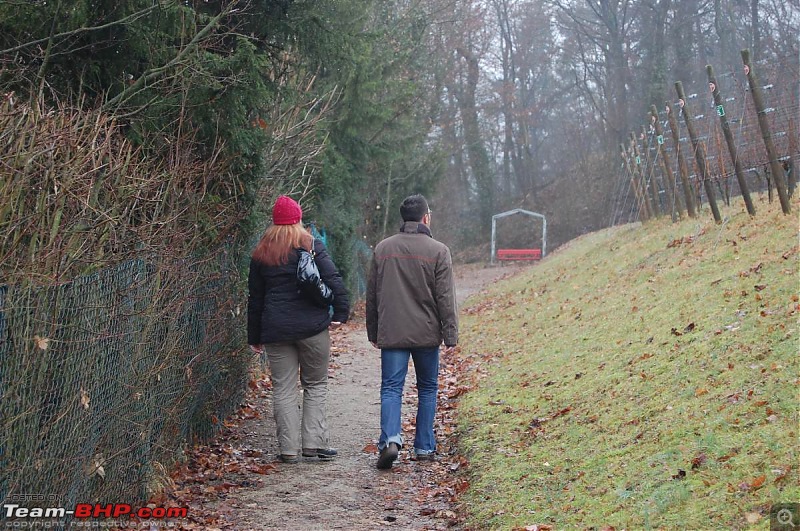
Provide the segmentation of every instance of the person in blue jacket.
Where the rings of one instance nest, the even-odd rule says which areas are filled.
[[[326,415],[327,387],[330,346],[329,330],[339,327],[349,318],[349,299],[340,274],[322,242],[313,238],[303,225],[301,206],[288,196],[280,196],[274,204],[271,224],[252,253],[248,281],[248,344],[253,352],[267,355],[273,387],[273,407],[280,450],[279,460],[286,463],[297,463],[300,455],[327,460],[336,457],[337,451],[329,446],[329,433]],[[298,256],[297,248],[313,249],[321,278],[334,292],[332,307],[322,307],[299,291],[296,284]],[[298,402],[298,371],[303,392],[302,414]]]

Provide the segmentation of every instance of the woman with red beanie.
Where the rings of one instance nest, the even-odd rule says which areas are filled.
[[[327,381],[330,352],[329,328],[335,328],[347,321],[349,313],[348,295],[338,271],[322,242],[314,238],[303,226],[301,206],[288,196],[280,196],[274,204],[271,224],[252,253],[248,282],[248,344],[253,352],[267,354],[273,387],[273,407],[280,450],[279,459],[286,463],[298,463],[299,454],[330,461],[338,452],[329,446],[329,436],[326,415]],[[298,257],[297,248],[313,250],[321,278],[334,293],[333,307],[322,307],[299,291],[296,285]],[[298,402],[298,371],[303,391],[302,414]]]

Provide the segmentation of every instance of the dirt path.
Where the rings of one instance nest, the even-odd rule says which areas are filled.
[[[231,451],[263,455],[262,461],[275,467],[251,488],[237,489],[228,495],[210,499],[203,509],[222,515],[229,529],[254,530],[365,530],[372,529],[433,530],[453,528],[459,522],[450,505],[452,494],[441,480],[452,473],[445,462],[419,463],[412,461],[406,447],[390,472],[376,470],[380,407],[380,353],[368,343],[363,322],[354,321],[333,334],[333,353],[328,405],[331,442],[339,451],[339,457],[331,462],[322,462],[315,458],[304,458],[296,465],[273,463],[278,451],[270,395],[267,391],[251,399],[252,405],[261,414],[245,421],[234,430]],[[464,266],[455,268],[459,303],[495,279],[517,271],[517,267],[493,268]],[[407,441],[413,437],[412,420],[416,402],[413,373],[410,369],[404,401],[404,429]],[[439,453],[446,454],[455,450],[445,447],[440,434]]]

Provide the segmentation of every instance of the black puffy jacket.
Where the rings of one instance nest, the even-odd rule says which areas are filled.
[[[249,291],[248,308],[248,344],[254,345],[303,339],[318,334],[327,328],[331,321],[347,322],[349,314],[349,299],[340,274],[322,242],[314,239],[315,259],[322,279],[334,293],[333,312],[332,317],[329,309],[320,307],[300,293],[296,285],[297,253],[290,254],[288,264],[279,266],[268,266],[251,258],[248,282]]]

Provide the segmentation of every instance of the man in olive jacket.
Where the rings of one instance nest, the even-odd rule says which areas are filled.
[[[418,461],[433,460],[436,444],[433,427],[436,410],[438,386],[439,347],[443,342],[447,350],[453,348],[458,342],[458,321],[450,251],[446,245],[432,238],[429,228],[431,216],[426,199],[421,195],[412,195],[404,200],[400,208],[403,223],[400,232],[380,242],[375,248],[367,290],[366,313],[368,340],[377,348],[381,348],[381,431],[378,447],[380,454],[377,465],[379,469],[390,469],[403,443],[401,424],[401,404],[409,357],[413,358],[417,380],[418,400],[414,453]]]

